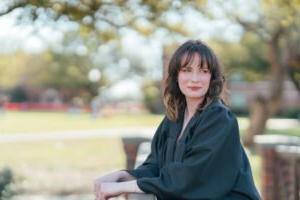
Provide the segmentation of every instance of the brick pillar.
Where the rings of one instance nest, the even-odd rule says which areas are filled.
[[[281,145],[289,146],[294,145],[300,145],[300,139],[299,137],[279,135],[257,135],[254,139],[256,146],[262,159],[262,178],[261,183],[262,189],[261,187],[262,196],[264,200],[282,200],[280,195],[280,191],[287,191],[285,187],[284,190],[278,186],[280,181],[282,184],[280,173],[283,173],[281,169],[284,164],[283,160],[278,153],[278,147]],[[289,163],[286,161],[287,165]]]
[[[275,195],[276,191],[277,185],[275,180],[277,179],[275,170],[276,160],[276,154],[274,146],[262,146],[260,149],[260,154],[262,158],[261,183],[261,189],[262,195],[264,200],[277,200],[279,197]]]
[[[283,163],[280,167],[281,170],[284,170],[284,178],[283,176],[284,182],[285,194],[284,199],[289,200],[299,200],[300,198],[300,186],[299,188],[300,178],[299,174],[300,170],[300,144],[298,145],[289,146],[285,145],[280,145],[276,147],[276,151],[278,155],[279,158],[284,161]]]

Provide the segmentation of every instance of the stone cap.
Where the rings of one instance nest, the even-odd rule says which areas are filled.
[[[278,135],[273,135],[270,134],[266,135],[257,135],[254,137],[254,141],[258,146],[265,147],[269,147],[271,148],[280,145],[285,145],[292,146],[290,145],[296,146],[300,146],[300,137],[296,136]]]
[[[299,145],[295,146],[295,145],[290,146],[286,145],[280,145],[275,148],[275,151],[282,155],[290,157],[299,158],[300,158],[300,147]]]

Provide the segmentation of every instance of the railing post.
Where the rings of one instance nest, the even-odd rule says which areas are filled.
[[[150,138],[142,137],[122,137],[123,146],[126,156],[126,169],[134,169],[134,167],[137,155],[137,151],[139,147],[140,144],[144,142],[150,142],[151,140]]]

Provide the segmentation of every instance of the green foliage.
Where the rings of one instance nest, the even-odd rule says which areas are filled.
[[[49,52],[50,60],[44,68],[43,74],[45,78],[44,82],[42,84],[49,87],[72,89],[82,89],[86,90],[90,92],[94,95],[97,94],[97,87],[93,87],[88,78],[88,73],[91,68],[91,64],[89,58],[86,56],[69,55],[54,53]],[[100,86],[99,82],[97,86]]]
[[[223,41],[212,41],[212,44],[211,44],[220,58],[227,74],[226,75],[230,77],[236,74],[242,75],[242,79],[246,81],[253,81],[262,80],[266,79],[267,73],[269,66],[267,59],[266,50],[266,46],[256,34],[248,33],[244,34],[244,35],[239,43],[235,43]]]
[[[261,3],[261,12],[263,12],[264,19],[260,22],[265,24],[267,26],[263,27],[270,33],[277,30],[278,29],[284,29],[289,32],[292,29],[299,28],[299,25],[300,3],[298,0],[263,0]]]
[[[14,55],[1,55],[0,58],[0,88],[2,87],[7,88],[11,88],[19,84],[23,80],[19,77],[23,74],[24,74],[26,70],[28,73],[35,67],[31,66],[30,68],[27,68],[29,57],[19,52],[18,52]]]
[[[13,181],[13,175],[12,171],[8,168],[5,168],[0,171],[0,200],[5,200],[9,199],[12,195],[12,191],[10,187]]]
[[[13,102],[19,102],[17,103],[26,102],[28,100],[26,94],[26,93],[23,87],[19,86],[18,86],[14,88],[10,91],[10,101]]]
[[[55,88],[61,90],[68,90],[70,96],[64,96],[65,100],[69,100],[75,95],[87,96],[87,101],[98,93],[98,88],[105,83],[107,79],[103,73],[99,82],[91,82],[88,78],[89,71],[94,67],[89,56],[79,56],[75,54],[62,54],[50,51],[37,55],[30,55],[23,53],[19,53],[15,55],[3,56],[4,58],[0,64],[0,88],[11,89],[11,99],[15,102],[22,102],[27,100],[21,85],[25,85],[26,87],[39,88]],[[20,60],[17,62],[9,62],[12,60]]]

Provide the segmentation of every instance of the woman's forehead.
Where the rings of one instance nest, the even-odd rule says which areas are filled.
[[[181,67],[185,67],[193,65],[195,65],[201,68],[207,67],[207,65],[206,58],[203,56],[199,55],[199,53],[187,53],[183,55],[181,59]]]

